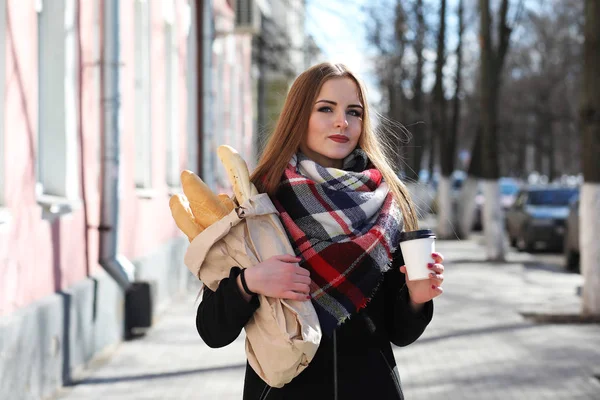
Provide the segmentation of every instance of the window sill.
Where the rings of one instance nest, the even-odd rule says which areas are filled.
[[[52,220],[63,215],[69,214],[81,208],[83,202],[79,199],[70,199],[63,197],[43,194],[38,196],[37,201],[42,209],[42,218],[46,220]]]
[[[8,208],[0,206],[0,227],[6,226],[9,225],[12,220],[12,215],[9,210]]]
[[[135,192],[136,192],[137,197],[141,199],[152,199],[157,197],[157,193],[155,189],[149,188],[136,188]]]

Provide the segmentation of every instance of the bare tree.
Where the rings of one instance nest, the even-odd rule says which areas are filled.
[[[423,5],[423,0],[416,0],[413,8],[413,12],[416,22],[416,33],[413,46],[416,58],[416,68],[412,85],[412,90],[414,94],[412,100],[412,107],[414,114],[413,120],[409,121],[412,134],[412,139],[408,146],[409,149],[407,159],[408,168],[406,176],[409,180],[418,181],[423,157],[426,135],[425,124],[421,123],[424,119],[424,91],[423,87],[424,71],[424,57],[423,53],[425,46],[425,36],[427,29],[424,18]]]
[[[485,201],[483,217],[486,243],[487,259],[503,261],[505,256],[505,233],[503,213],[501,207],[498,180],[500,176],[498,153],[497,126],[498,98],[501,82],[501,73],[509,43],[511,29],[508,25],[507,18],[509,4],[507,0],[502,0],[499,12],[500,21],[498,25],[498,45],[494,48],[492,44],[491,32],[492,20],[490,9],[489,0],[480,0],[480,28],[481,32],[480,41],[481,53],[480,82],[481,120],[482,125],[481,146],[483,190]]]
[[[393,144],[395,163],[394,167],[399,173],[403,167],[401,160],[404,156],[403,151],[403,145],[406,141],[406,134],[401,125],[408,113],[409,103],[403,89],[407,76],[407,70],[404,65],[407,42],[405,33],[406,29],[406,15],[400,0],[394,0],[393,4],[386,3],[382,4],[369,4],[367,10],[369,17],[370,24],[367,28],[367,40],[377,52],[375,68],[375,73],[378,78],[384,104],[387,108],[386,115],[389,121],[383,121],[386,125],[389,136],[388,141]],[[390,8],[395,10],[390,14]]]
[[[581,270],[584,277],[583,298],[583,305],[582,310],[584,315],[600,316],[600,245],[597,239],[597,230],[600,222],[600,78],[598,72],[600,68],[600,1],[594,0],[585,0],[585,38],[583,64],[583,82],[581,112],[581,121],[583,148],[583,162],[584,184],[581,192],[580,215]]]
[[[370,2],[365,8],[369,16],[366,27],[367,39],[376,54],[375,72],[382,96],[382,107],[386,112],[386,116],[389,120],[386,124],[396,151],[397,169],[404,179],[421,215],[429,212],[432,194],[427,186],[418,183],[426,146],[426,138],[429,127],[429,116],[424,114],[429,111],[429,95],[424,88],[426,65],[425,54],[427,49],[426,34],[428,30],[425,15],[423,0],[382,0],[377,2]]]
[[[548,176],[551,180],[559,177],[560,173],[574,173],[579,171],[570,160],[578,158],[579,136],[575,128],[577,114],[582,42],[582,28],[583,5],[579,0],[549,0],[526,12],[524,22],[516,33],[503,75],[503,89],[499,106],[499,127],[503,138],[500,142],[500,168],[503,174],[512,173],[525,176],[533,170]]]
[[[438,213],[436,234],[439,238],[447,239],[452,236],[453,214],[452,210],[451,187],[450,177],[453,171],[454,150],[449,135],[452,133],[448,131],[447,123],[446,100],[444,92],[444,83],[443,68],[445,64],[446,56],[445,51],[446,17],[446,0],[440,0],[439,17],[439,25],[437,37],[437,53],[435,73],[435,82],[433,92],[432,123],[432,131],[437,135],[441,168],[441,175],[437,194],[438,204]]]

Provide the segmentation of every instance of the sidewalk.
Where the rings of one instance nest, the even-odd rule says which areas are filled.
[[[580,300],[576,293],[582,282],[581,275],[566,273],[559,268],[544,263],[543,256],[514,253],[509,254],[509,261],[503,264],[483,263],[484,253],[476,238],[472,240],[439,242],[437,247],[446,257],[445,292],[436,302],[434,318],[424,335],[411,346],[394,349],[407,400],[468,399],[488,400],[511,399],[527,400],[544,399],[557,400],[600,399],[600,381],[593,375],[600,376],[600,324],[572,324],[568,325],[536,324],[522,317],[521,312],[544,312],[574,314],[579,312]],[[241,399],[245,362],[242,337],[226,348],[210,349],[200,339],[195,329],[196,293],[175,300],[170,309],[144,338],[124,343],[107,359],[99,361],[82,383],[74,387],[64,389],[58,400],[134,399],[139,400],[166,399]]]
[[[508,262],[503,264],[483,263],[484,254],[476,240],[465,241],[439,242],[439,249],[446,256],[445,292],[437,301],[433,320],[423,336],[412,346],[394,350],[408,400],[433,399],[516,399],[523,400],[546,399],[600,399],[600,381],[593,377],[600,375],[600,324],[575,324],[565,325],[535,324],[523,318],[520,313],[578,314],[580,309],[580,299],[576,293],[582,282],[581,275],[566,273],[561,269],[535,261],[546,256],[514,253],[508,254]]]

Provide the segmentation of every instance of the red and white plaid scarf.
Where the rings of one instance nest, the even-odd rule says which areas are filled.
[[[324,168],[300,153],[293,156],[286,169],[274,201],[296,255],[302,258],[300,265],[311,272],[311,294],[323,331],[329,334],[353,314],[366,306],[379,286],[384,274],[390,267],[393,252],[397,248],[402,224],[401,212],[381,174],[369,161],[363,150],[357,149],[344,160],[342,169]]]

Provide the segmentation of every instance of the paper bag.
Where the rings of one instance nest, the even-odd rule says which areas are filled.
[[[267,194],[258,194],[250,198],[223,218],[209,226],[192,241],[185,255],[185,263],[189,270],[213,291],[217,289],[220,280],[229,276],[230,267],[249,268],[275,255],[294,254],[284,229],[278,217],[278,213]],[[317,315],[311,302],[279,299],[259,295],[260,306],[253,315],[245,327],[246,333],[246,352],[249,363],[256,373],[270,386],[279,388],[289,382],[307,367],[317,351],[322,334]]]

